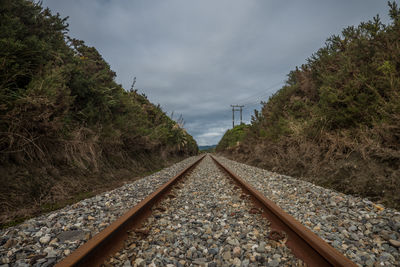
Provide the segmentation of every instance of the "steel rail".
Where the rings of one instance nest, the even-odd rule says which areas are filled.
[[[243,191],[250,195],[256,206],[263,210],[262,215],[270,221],[272,229],[285,232],[287,235],[286,245],[290,248],[294,255],[301,259],[310,266],[358,266],[353,262],[351,261],[330,245],[283,210],[257,190],[234,173],[218,161],[215,157],[211,156],[215,163],[223,170],[241,187]]]
[[[123,245],[128,236],[128,230],[138,228],[145,219],[150,216],[152,206],[162,200],[162,198],[168,194],[172,187],[174,185],[189,172],[195,168],[205,156],[204,155],[167,182],[114,222],[76,250],[63,260],[56,264],[57,267],[76,266],[99,266],[110,256],[118,251]]]

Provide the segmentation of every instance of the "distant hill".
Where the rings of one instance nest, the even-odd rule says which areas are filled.
[[[278,172],[294,176],[346,193],[367,197],[374,201],[380,201],[386,205],[400,209],[400,33],[400,10],[395,2],[389,2],[391,22],[386,26],[376,17],[359,25],[345,28],[340,35],[335,35],[326,40],[326,45],[310,56],[302,66],[290,72],[285,85],[265,102],[261,111],[255,111],[250,126],[244,129],[238,127],[228,131],[217,146],[217,151],[237,160]]]
[[[209,145],[207,146],[198,146],[200,151],[210,150],[215,149],[215,147],[218,145]]]

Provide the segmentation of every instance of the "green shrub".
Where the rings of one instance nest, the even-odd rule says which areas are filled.
[[[126,91],[114,80],[116,75],[95,48],[86,46],[83,41],[67,37],[68,26],[65,20],[58,15],[52,15],[48,9],[44,9],[38,4],[28,0],[4,0],[0,5],[0,63],[0,102],[0,161],[8,161],[8,154],[20,153],[19,157],[33,159],[34,155],[50,149],[48,146],[58,142],[62,145],[66,142],[72,142],[73,146],[90,140],[95,141],[101,151],[108,151],[102,147],[110,144],[121,145],[120,148],[128,152],[147,150],[146,146],[137,140],[150,140],[152,149],[167,147],[180,153],[197,153],[197,146],[194,140],[162,111],[160,107],[150,103],[144,94],[140,95],[135,91]]]
[[[249,126],[245,124],[241,124],[231,129],[228,129],[218,144],[216,148],[216,151],[221,151],[228,148],[233,147],[235,146],[245,138],[248,127]]]

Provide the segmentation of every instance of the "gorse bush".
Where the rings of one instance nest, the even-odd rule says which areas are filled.
[[[272,139],[293,133],[287,130],[289,120],[304,124],[304,130],[315,127],[322,129],[336,130],[354,128],[362,126],[372,127],[381,122],[392,123],[396,118],[392,115],[399,112],[400,60],[400,52],[399,48],[400,38],[399,10],[395,2],[389,4],[392,23],[384,26],[377,15],[373,20],[361,24],[357,27],[351,26],[343,30],[341,35],[335,35],[326,40],[326,45],[311,56],[305,64],[290,73],[285,86],[269,99],[264,105],[261,113],[254,117],[255,128],[262,127]],[[260,133],[256,128],[253,133]]]
[[[218,146],[229,155],[255,165],[297,176],[346,193],[352,193],[370,197],[375,200],[383,201],[389,205],[399,208],[400,198],[400,29],[400,10],[395,2],[388,2],[391,21],[388,25],[383,24],[378,16],[367,22],[345,28],[340,35],[334,35],[327,39],[326,44],[309,58],[305,64],[289,73],[286,84],[263,104],[261,111],[256,111],[240,145],[234,149],[227,149],[226,140],[231,132],[226,133]]]
[[[216,148],[216,151],[222,151],[227,148],[236,146],[237,145],[244,139],[246,134],[246,130],[249,126],[245,124],[240,124],[231,129],[228,129],[218,144]]]
[[[114,81],[116,75],[95,48],[86,46],[83,41],[69,38],[67,34],[68,28],[67,19],[51,13],[49,9],[43,9],[39,4],[26,0],[4,0],[0,5],[0,159],[3,163],[14,159],[25,160],[44,160],[45,154],[59,145],[65,145],[65,141],[75,146],[79,143],[91,143],[96,146],[98,155],[107,151],[104,146],[118,146],[127,153],[142,151],[158,151],[162,148],[181,154],[192,154],[197,152],[197,146],[194,140],[158,107],[149,102],[145,95],[141,95],[134,91],[127,91]]]
[[[115,82],[116,75],[94,47],[88,47],[83,41],[69,38],[67,19],[51,13],[49,9],[43,9],[40,4],[29,0],[1,0],[0,5],[0,196],[0,226],[4,222],[16,217],[25,217],[49,210],[45,207],[60,207],[86,196],[92,195],[121,185],[147,172],[156,170],[183,157],[196,154],[198,150],[195,140],[181,128],[161,110],[160,106],[152,105],[144,94],[140,94],[133,88],[128,92]]]

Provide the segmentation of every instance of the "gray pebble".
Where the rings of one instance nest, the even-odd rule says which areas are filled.
[[[236,162],[219,156],[217,158],[231,170],[260,191],[267,197],[299,221],[307,226],[322,238],[331,241],[334,247],[360,265],[367,265],[379,258],[381,254],[385,252],[391,255],[387,260],[387,265],[396,266],[400,260],[400,250],[391,244],[389,240],[400,240],[399,234],[400,226],[400,211],[384,207],[369,200],[340,193],[314,185],[308,182]],[[372,259],[360,256],[364,254],[371,255]],[[352,250],[356,253],[347,253]]]
[[[245,255],[252,255],[254,244],[260,245],[264,250],[269,241],[268,235],[269,227],[267,222],[260,214],[252,214],[247,211],[254,205],[250,200],[241,198],[231,181],[217,167],[210,158],[205,158],[178,189],[170,190],[177,197],[162,201],[159,205],[164,207],[164,211],[153,215],[148,221],[144,223],[143,227],[150,229],[149,234],[144,238],[139,240],[133,235],[129,242],[136,244],[130,249],[120,250],[119,255],[123,254],[140,256],[148,262],[158,257],[160,252],[163,256],[163,265],[179,263],[186,266],[250,266],[250,264]],[[292,266],[298,261],[288,248],[284,246],[274,246],[270,244],[269,249],[278,262],[283,259],[282,264]],[[258,263],[264,266],[267,262],[266,256],[257,256]],[[113,261],[112,265],[122,265],[123,261],[117,262]],[[174,237],[174,246],[171,247],[170,237]],[[149,240],[157,240],[157,242],[149,242]]]
[[[13,266],[21,266],[29,264],[29,260],[24,253],[25,248],[39,246],[33,250],[35,255],[46,254],[44,251],[49,244],[55,249],[49,254],[47,259],[39,259],[37,263],[47,266],[51,266],[65,257],[64,251],[68,251],[71,253],[90,238],[103,229],[120,216],[147,196],[189,164],[196,160],[198,156],[186,159],[163,170],[115,189],[84,200],[59,210],[30,219],[19,225],[5,229],[0,229],[0,264],[4,263]],[[16,240],[7,248],[3,246],[9,239]],[[58,241],[53,242],[54,237],[58,237]]]

